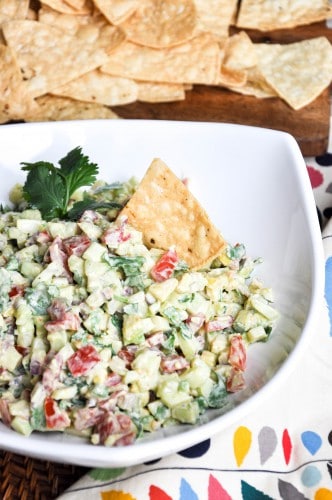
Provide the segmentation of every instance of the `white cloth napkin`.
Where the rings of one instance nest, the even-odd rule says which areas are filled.
[[[285,381],[271,397],[243,419],[212,438],[191,448],[156,461],[124,469],[93,469],[58,498],[66,500],[100,499],[105,500],[264,500],[272,499],[291,500],[332,500],[332,327],[332,218],[323,230],[323,241],[326,258],[326,284],[325,295],[322,299],[320,322],[311,333],[311,340],[301,360],[289,380]],[[317,181],[320,166],[312,159],[306,159],[314,190],[322,204],[317,203],[323,222],[327,204],[332,204],[329,180]]]

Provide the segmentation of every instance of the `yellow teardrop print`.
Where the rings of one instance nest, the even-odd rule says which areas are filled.
[[[126,493],[122,491],[111,490],[109,491],[105,491],[100,493],[102,500],[138,500],[129,493]]]
[[[320,489],[316,491],[315,496],[315,500],[332,500],[332,491],[329,489],[324,488],[320,488]]]
[[[241,426],[236,429],[233,438],[233,442],[234,454],[238,468],[242,463],[250,448],[252,440],[252,433],[247,427]]]

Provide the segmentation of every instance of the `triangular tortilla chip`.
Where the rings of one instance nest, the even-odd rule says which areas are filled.
[[[37,106],[31,97],[27,93],[21,72],[16,59],[14,51],[10,47],[0,44],[0,123],[4,123],[13,120],[22,120],[26,113],[35,111]]]
[[[210,220],[206,212],[182,181],[173,173],[163,161],[157,158],[153,160],[132,198],[121,212],[120,216],[127,216],[130,224],[135,228],[143,233],[143,240],[146,246],[166,250],[174,245],[179,256],[183,260],[193,269],[200,269],[208,264],[220,254],[226,243],[222,236]]]
[[[283,0],[242,0],[240,4],[238,16],[236,23],[237,27],[255,29],[263,31],[267,31],[284,28],[290,28],[301,25],[306,25],[325,20],[331,17],[332,10],[329,4],[329,0],[299,0],[295,1]]]
[[[112,76],[95,69],[51,91],[52,94],[71,98],[88,102],[92,102],[111,106],[127,104],[135,101],[138,97],[138,86],[133,80],[120,77]]]
[[[181,83],[216,84],[219,80],[219,76],[221,60],[220,47],[217,41],[210,34],[202,34],[187,42],[177,46],[159,50],[148,47],[145,47],[126,41],[120,45],[110,54],[106,63],[102,65],[101,70],[107,73],[137,80],[160,82],[161,83]]]
[[[326,37],[318,37],[310,39],[283,45],[279,44],[256,44],[255,46],[257,53],[258,61],[258,68],[268,85],[285,101],[295,110],[300,109],[309,104],[313,101],[330,85],[332,72],[332,47],[329,41]]]
[[[23,74],[28,91],[32,97],[38,97],[65,83],[78,77],[98,67],[107,61],[107,53],[123,41],[122,31],[115,27],[107,26],[100,29],[96,27],[83,27],[77,32],[77,36],[73,37],[57,28],[37,21],[22,20],[24,21],[11,21],[4,24],[2,28],[6,42],[16,53],[17,60]],[[92,32],[85,32],[83,28],[92,28]]]

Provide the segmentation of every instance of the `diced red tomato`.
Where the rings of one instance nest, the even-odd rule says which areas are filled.
[[[49,247],[49,254],[50,260],[58,266],[58,268],[62,270],[61,274],[67,278],[69,282],[72,282],[72,275],[68,267],[68,256],[64,248],[63,242],[60,237],[57,236],[53,241]]]
[[[80,319],[77,315],[72,312],[66,310],[66,305],[62,300],[56,299],[52,303],[48,310],[51,320],[45,323],[45,327],[48,332],[51,332],[61,330],[70,330],[77,331],[80,326]]]
[[[63,365],[63,360],[61,354],[58,352],[55,356],[48,361],[46,361],[46,367],[43,372],[42,377],[42,383],[45,390],[49,395],[53,391],[57,381],[60,379],[60,375]]]
[[[205,319],[205,315],[201,313],[197,313],[196,315],[189,316],[185,322],[192,332],[195,333],[203,326]]]
[[[108,413],[105,412],[104,418],[100,419],[97,423],[95,427],[94,432],[98,433],[100,438],[100,443],[104,444],[109,437],[113,436],[116,441],[112,445],[117,446],[127,445],[133,443],[135,439],[136,435],[136,431],[134,426],[129,416],[124,414],[115,414],[110,412]]]
[[[81,235],[75,235],[64,239],[63,241],[63,245],[66,252],[69,256],[72,255],[78,256],[80,257],[90,245],[91,241],[89,237],[83,234]]]
[[[23,356],[27,355],[29,353],[30,349],[29,347],[19,346],[20,345],[15,345],[15,347],[16,351],[17,351]]]
[[[50,397],[46,397],[44,403],[44,411],[46,422],[46,428],[54,430],[62,430],[70,426],[70,419],[68,415],[64,410],[60,410],[55,400]]]
[[[74,421],[74,426],[77,430],[81,430],[86,429],[95,425],[101,417],[103,413],[102,410],[97,407],[87,407],[79,409],[75,412]]]
[[[214,318],[206,324],[206,331],[209,332],[219,331],[229,327],[232,325],[233,321],[233,317],[229,315],[225,315],[223,316]]]
[[[0,399],[0,417],[2,421],[5,425],[10,426],[11,421],[12,419],[9,409],[9,402],[5,399]]]
[[[49,243],[51,240],[52,239],[50,234],[46,231],[40,231],[36,237],[36,242],[42,244]]]
[[[113,372],[109,374],[105,382],[105,385],[108,387],[113,387],[119,384],[122,380],[122,377],[117,373]]]
[[[151,275],[153,279],[157,282],[161,282],[169,279],[172,275],[176,266],[179,261],[179,259],[175,249],[171,248],[162,255],[156,263],[151,270]]]
[[[14,285],[9,292],[9,297],[12,298],[18,296],[23,296],[24,294],[24,286],[22,285]]]
[[[119,244],[129,240],[131,237],[130,233],[126,234],[125,229],[127,224],[127,220],[123,220],[120,225],[119,227],[107,229],[102,236],[102,242],[106,244],[108,247],[113,248],[117,248]]]
[[[241,390],[245,387],[245,382],[243,372],[233,369],[228,378],[226,382],[226,387],[227,391],[233,393],[237,392]]]
[[[179,355],[174,354],[166,357],[162,358],[160,365],[160,370],[164,373],[171,373],[179,371],[182,371],[190,366],[190,365],[189,361],[185,358]]]
[[[86,345],[77,350],[67,361],[67,365],[69,369],[73,376],[80,376],[88,373],[101,359],[99,354],[93,345]]]
[[[79,220],[79,222],[85,221],[92,222],[94,223],[100,219],[100,214],[97,212],[93,210],[85,210],[81,216]]]
[[[246,358],[247,358],[245,345],[241,335],[234,335],[231,339],[230,343],[230,347],[229,356],[228,360],[232,367],[240,371],[244,371],[246,367]]]
[[[136,345],[128,345],[119,350],[117,354],[126,364],[126,368],[130,367],[132,362],[135,358],[135,355],[138,349]]]
[[[158,331],[153,333],[146,338],[146,343],[147,343],[149,347],[156,347],[162,345],[165,340],[165,335],[163,331]]]

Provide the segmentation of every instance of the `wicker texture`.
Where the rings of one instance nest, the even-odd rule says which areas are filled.
[[[0,451],[0,500],[49,500],[54,499],[86,473],[88,469],[81,467],[63,464],[54,463],[31,458],[8,452]]]

